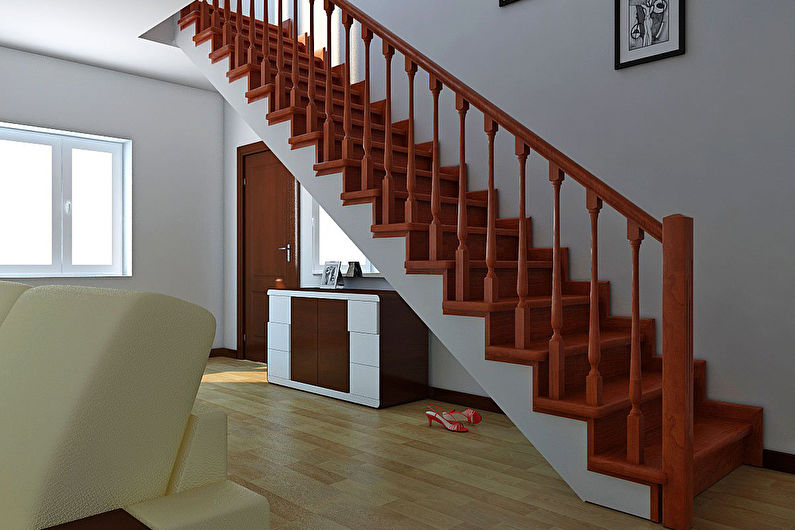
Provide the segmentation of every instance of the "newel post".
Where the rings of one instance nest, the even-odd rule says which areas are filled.
[[[679,529],[690,529],[693,516],[694,473],[693,423],[694,419],[693,360],[693,219],[680,215],[673,215],[663,219],[662,344],[663,349],[662,442],[662,469],[667,482],[663,487],[663,526]]]

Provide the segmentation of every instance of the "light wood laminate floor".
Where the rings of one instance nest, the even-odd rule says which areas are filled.
[[[644,520],[580,501],[551,467],[503,414],[483,413],[484,421],[466,434],[446,432],[437,425],[429,429],[424,418],[425,401],[378,411],[266,383],[266,369],[262,364],[217,357],[209,361],[197,400],[197,409],[221,409],[229,415],[229,478],[269,498],[273,528],[317,529],[328,528],[376,529],[475,528],[523,529],[548,528],[578,529],[595,528],[614,529],[661,528]],[[743,466],[696,498],[696,529],[795,529],[795,475]]]

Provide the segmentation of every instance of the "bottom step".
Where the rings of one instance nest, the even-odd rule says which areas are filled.
[[[696,417],[694,423],[694,458],[695,494],[702,492],[718,480],[743,463],[744,449],[744,441],[751,434],[752,426],[747,423],[711,417]],[[629,464],[626,459],[626,447],[621,447],[608,452],[590,456],[588,464],[588,470],[648,484],[663,484],[661,433],[647,433],[647,444],[644,451],[644,463],[640,465]]]

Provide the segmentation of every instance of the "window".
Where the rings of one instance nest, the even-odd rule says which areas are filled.
[[[113,276],[130,275],[129,213],[130,209],[129,178],[125,178],[125,160],[129,158],[130,142],[5,124],[0,124],[0,277]]]
[[[349,261],[359,261],[361,265],[363,274],[367,276],[380,276],[379,271],[355,245],[327,213],[313,199],[312,204],[313,248],[314,263],[312,271],[316,274],[322,274],[322,265],[327,261],[341,261],[345,268]]]

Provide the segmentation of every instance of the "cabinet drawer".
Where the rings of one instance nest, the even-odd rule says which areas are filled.
[[[268,349],[267,372],[269,376],[277,377],[282,379],[289,380],[290,378],[290,355],[288,352]]]
[[[288,324],[269,322],[268,325],[268,348],[273,350],[290,351],[290,325]]]
[[[355,332],[350,332],[350,361],[354,363],[376,367],[380,367],[380,353],[379,349],[380,339],[380,335]]]
[[[277,323],[290,324],[291,320],[290,302],[292,298],[285,296],[273,296],[269,296],[269,306],[268,321]]]
[[[379,384],[380,372],[379,368],[352,363],[350,366],[350,393],[353,394],[374,399],[379,399]]]
[[[375,302],[354,301],[352,300],[348,302],[348,331],[354,332],[375,334],[379,334],[379,304]]]

